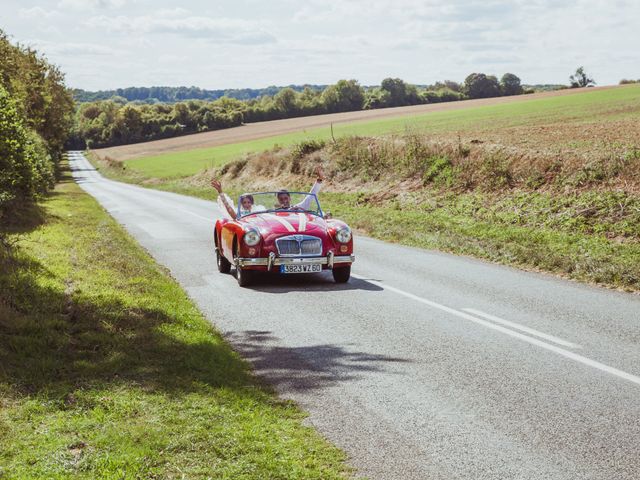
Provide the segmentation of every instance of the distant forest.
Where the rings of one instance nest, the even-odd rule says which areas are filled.
[[[262,88],[222,89],[209,90],[193,86],[188,87],[184,86],[175,87],[163,86],[141,87],[130,87],[107,90],[91,91],[80,89],[73,89],[72,93],[75,101],[80,103],[121,98],[129,102],[152,103],[174,103],[189,100],[215,100],[224,97],[240,100],[248,100],[255,99],[265,96],[274,96],[282,90],[286,88],[302,93],[307,88],[319,92],[323,91],[328,85],[304,84],[304,85],[270,86]],[[544,91],[558,90],[567,86],[559,84],[537,84],[535,85],[523,85],[524,90]],[[414,85],[420,89],[438,89],[428,85]],[[375,86],[362,86],[365,90],[377,88]]]
[[[323,91],[327,85],[290,85],[288,86],[272,86],[255,89],[248,88],[238,89],[226,89],[208,90],[193,86],[189,87],[184,86],[176,87],[161,86],[120,88],[112,90],[89,91],[78,89],[73,90],[74,99],[78,102],[91,102],[101,100],[106,100],[116,97],[121,97],[129,101],[138,101],[148,103],[173,103],[188,100],[215,100],[224,97],[242,100],[255,99],[264,96],[275,96],[281,89],[288,88],[300,93],[307,88],[317,91]]]

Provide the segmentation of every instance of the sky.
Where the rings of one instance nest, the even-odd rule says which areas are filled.
[[[63,70],[69,87],[93,90],[133,86],[196,86],[209,89],[249,88],[294,84],[331,84],[342,78],[359,80],[362,85],[376,85],[385,77],[398,77],[413,84],[427,84],[446,79],[461,81],[471,72],[481,72],[500,76],[506,72],[516,73],[525,84],[548,83],[568,83],[568,76],[581,64],[599,85],[617,84],[621,78],[640,78],[640,0],[584,0],[562,1],[538,0],[493,1],[459,0],[321,0],[220,0],[183,0],[177,3],[164,0],[0,0],[0,27],[15,42],[34,47]]]

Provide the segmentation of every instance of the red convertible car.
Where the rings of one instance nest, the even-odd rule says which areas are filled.
[[[257,272],[274,272],[284,274],[309,273],[331,270],[336,283],[344,283],[350,279],[351,265],[354,261],[352,232],[346,223],[323,214],[316,196],[310,193],[280,191],[244,194],[239,199],[236,218],[231,218],[225,211],[226,218],[218,219],[215,226],[215,246],[218,270],[222,273],[229,273],[233,264],[236,269],[236,276],[240,287],[249,285]]]

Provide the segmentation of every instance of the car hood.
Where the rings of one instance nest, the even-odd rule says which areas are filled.
[[[302,234],[318,235],[326,233],[327,227],[326,221],[322,218],[318,216],[300,212],[272,212],[253,215],[243,218],[240,222],[258,229],[262,235],[268,234],[277,235]]]

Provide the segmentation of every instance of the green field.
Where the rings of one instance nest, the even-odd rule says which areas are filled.
[[[487,106],[479,106],[457,110],[439,111],[413,116],[408,116],[382,120],[334,125],[334,136],[339,137],[354,135],[377,135],[413,129],[433,134],[453,134],[469,132],[489,132],[517,127],[553,124],[573,124],[622,120],[638,114],[637,110],[640,105],[640,85],[631,85],[612,89],[588,91],[579,94],[535,99],[522,97],[510,103]],[[330,128],[320,128],[295,133],[228,145],[133,159],[125,162],[126,166],[146,177],[171,178],[190,176],[206,168],[219,166],[248,153],[270,149],[276,145],[287,146],[305,139],[330,139]]]
[[[5,479],[283,479],[336,479],[348,476],[343,453],[323,440],[314,430],[301,424],[305,416],[293,403],[280,400],[253,377],[249,368],[212,327],[173,279],[88,195],[67,177],[43,203],[10,227],[0,231],[0,417],[0,478]]]

